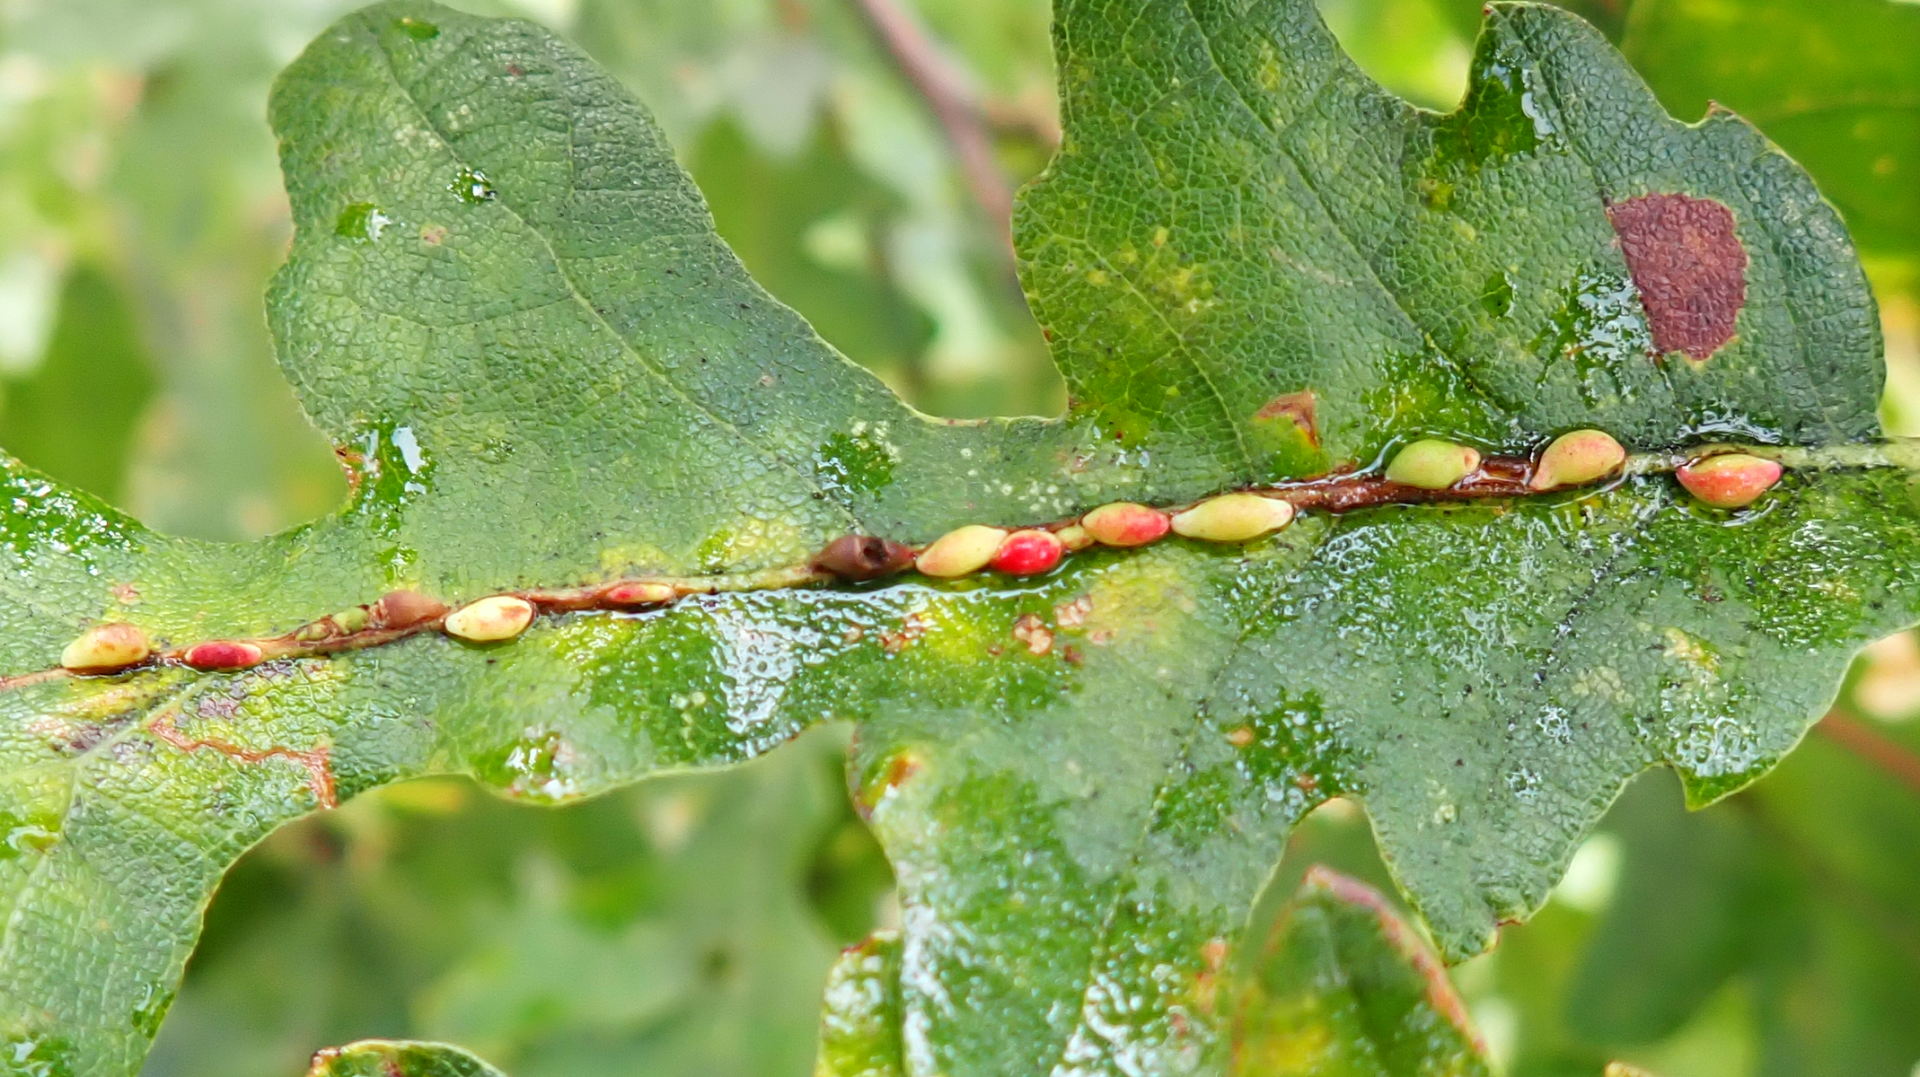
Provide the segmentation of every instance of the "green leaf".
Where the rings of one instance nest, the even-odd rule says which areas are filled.
[[[1635,772],[1667,762],[1700,804],[1749,783],[1796,743],[1859,644],[1913,620],[1920,514],[1906,483],[1912,447],[1870,445],[1880,373],[1872,303],[1843,227],[1801,171],[1735,118],[1675,124],[1598,33],[1552,8],[1495,7],[1463,112],[1442,118],[1389,98],[1345,60],[1305,0],[1058,6],[1066,143],[1019,213],[1024,279],[1076,400],[1065,419],[947,423],[916,415],[747,279],[647,116],[613,80],[542,30],[405,1],[374,6],[326,31],[280,79],[272,107],[297,233],[268,310],[287,378],[354,473],[351,503],[334,517],[247,547],[170,540],[18,467],[5,477],[0,709],[0,810],[8,814],[0,993],[13,1055],[93,1075],[130,1072],[163,1015],[219,873],[278,823],[381,784],[430,772],[465,772],[530,801],[564,801],[662,771],[742,761],[828,718],[859,722],[853,784],[901,881],[899,1034],[910,1070],[950,1073],[1220,1073],[1230,1041],[1205,977],[1239,951],[1246,913],[1296,820],[1330,795],[1364,800],[1390,866],[1450,958],[1472,954],[1541,905],[1582,834]],[[1077,554],[1051,575],[823,586],[807,565],[829,541],[856,531],[918,545],[962,524],[1045,525],[1122,497],[1168,507],[1229,488],[1365,470],[1415,436],[1468,441],[1515,475],[1552,434],[1603,427],[1637,454],[1620,482],[1560,494],[1437,499],[1351,475],[1281,492],[1309,507],[1290,528],[1242,547],[1183,540]],[[457,604],[509,590],[537,599],[545,615],[513,642],[473,645],[431,629],[328,635],[394,587]],[[1731,515],[1693,503],[1666,472],[1711,439],[1736,439],[1794,469],[1755,508]],[[162,660],[118,676],[47,676],[74,635],[100,620],[127,620],[165,647]],[[224,638],[268,648],[250,669],[194,672],[183,647]],[[601,586],[623,579],[676,588],[664,609],[613,611]],[[1313,498],[1332,488],[1397,502],[1335,515]]]
[[[1824,193],[1840,208],[1857,240],[1867,250],[1913,257],[1920,252],[1920,200],[1913,191],[1920,176],[1920,71],[1911,59],[1920,49],[1920,8],[1894,0],[1845,0],[1813,7],[1788,0],[1747,0],[1730,5],[1691,0],[1635,0],[1622,47],[1674,114],[1688,118],[1701,114],[1715,100],[1757,124],[1820,179]]]
[[[505,1077],[501,1072],[468,1052],[446,1044],[380,1040],[366,1040],[318,1052],[307,1077]]]
[[[1438,958],[1392,910],[1380,894],[1356,880],[1316,866],[1292,899],[1253,941],[1255,958],[1236,997],[1231,1073],[1263,1076],[1378,1077],[1405,1074],[1491,1075],[1484,1045]]]
[[[295,1072],[316,1046],[372,1035],[456,1042],[518,1077],[588,1077],[648,1073],[749,1077],[804,1073],[814,1057],[821,984],[840,944],[873,929],[875,910],[870,901],[856,922],[816,882],[845,872],[842,847],[858,821],[844,797],[844,729],[823,729],[739,769],[669,776],[561,808],[510,804],[463,780],[439,779],[395,785],[279,830],[226,874],[175,1004],[146,1063],[145,1073],[224,1077]],[[857,863],[886,870],[876,848]]]

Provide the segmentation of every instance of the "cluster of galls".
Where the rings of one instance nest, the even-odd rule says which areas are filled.
[[[1675,469],[1675,476],[1684,488],[1703,503],[1722,510],[1747,507],[1779,482],[1784,470],[1779,463],[1739,452],[1718,452],[1699,455]],[[1627,454],[1617,440],[1600,430],[1579,430],[1563,435],[1549,444],[1533,467],[1526,486],[1541,492],[1589,484],[1616,475],[1625,463]],[[1481,455],[1471,447],[1434,439],[1420,439],[1400,449],[1384,472],[1388,481],[1431,491],[1452,489],[1481,469]]]
[[[271,658],[340,650],[353,638],[393,638],[437,624],[448,635],[474,642],[496,642],[515,638],[530,625],[537,611],[530,601],[514,595],[491,595],[451,611],[436,598],[411,591],[394,591],[375,602],[323,617],[286,635],[268,640],[208,640],[163,657],[204,672],[249,669]],[[95,626],[70,643],[62,652],[61,667],[76,673],[110,673],[141,665],[156,656],[156,647],[144,631],[130,624],[114,622]]]
[[[1240,492],[1219,496],[1174,513],[1127,501],[1102,506],[1069,524],[1050,529],[1009,530],[983,525],[967,525],[947,533],[919,551],[891,541],[854,535],[835,542],[815,563],[815,568],[846,579],[871,579],[912,568],[929,577],[952,578],[988,570],[1019,576],[1041,574],[1055,568],[1065,555],[1096,544],[1124,548],[1149,544],[1171,533],[1198,540],[1225,543],[1247,542],[1288,526],[1296,509],[1281,493]],[[1549,444],[1527,472],[1526,488],[1541,492],[1587,485],[1617,475],[1628,457],[1620,442],[1601,430],[1578,430],[1558,437]],[[1678,481],[1702,502],[1721,509],[1745,508],[1778,482],[1783,470],[1778,463],[1741,453],[1718,453],[1699,456],[1676,469]],[[1472,447],[1436,439],[1422,439],[1404,446],[1386,466],[1386,481],[1435,493],[1458,487],[1482,470],[1482,455]]]
[[[1225,543],[1246,542],[1286,527],[1296,513],[1289,500],[1258,493],[1231,493],[1204,500],[1185,510],[1171,513],[1133,502],[1117,502],[1098,507],[1071,523],[1049,529],[1034,528],[1011,531],[984,525],[967,525],[947,533],[919,551],[878,539],[857,539],[886,554],[872,559],[872,571],[845,572],[835,555],[838,542],[816,561],[816,566],[839,575],[865,579],[911,567],[932,578],[956,578],[987,569],[1015,576],[1037,575],[1054,569],[1066,554],[1097,545],[1119,548],[1139,547],[1157,541],[1170,533],[1198,540]]]
[[[815,572],[846,580],[873,580],[913,568],[932,578],[957,578],[987,569],[1015,576],[1039,575],[1055,568],[1066,555],[1095,545],[1122,548],[1144,546],[1171,534],[1207,542],[1242,543],[1276,532],[1293,521],[1296,506],[1277,493],[1237,492],[1214,497],[1174,513],[1131,502],[1110,503],[1060,527],[1008,530],[984,525],[961,526],[921,549],[873,536],[849,535],[830,544],[811,564]],[[410,591],[395,591],[372,604],[329,615],[277,639],[206,641],[165,657],[197,670],[222,671],[250,668],[271,658],[344,649],[345,641],[389,639],[437,624],[449,636],[481,644],[514,639],[528,628],[538,611],[526,597],[496,594],[452,610],[435,598]],[[1719,509],[1736,509],[1750,505],[1781,479],[1782,465],[1749,454],[1723,451],[1693,458],[1675,470],[1676,478],[1696,499]],[[1627,460],[1619,441],[1599,430],[1578,430],[1554,439],[1531,467],[1525,484],[1539,492],[1586,485],[1617,475]],[[1404,446],[1386,466],[1386,481],[1435,493],[1459,487],[1482,469],[1482,455],[1473,448],[1437,439],[1422,439]],[[143,630],[123,622],[95,625],[63,650],[61,666],[78,674],[122,671],[152,659],[157,651]],[[677,598],[680,590],[663,582],[627,582],[599,591],[596,604],[624,608],[657,605]]]

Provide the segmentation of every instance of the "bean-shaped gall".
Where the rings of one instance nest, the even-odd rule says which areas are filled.
[[[1385,475],[1389,481],[1428,490],[1447,490],[1480,467],[1482,454],[1471,447],[1437,439],[1419,439],[1403,447],[1388,465]]]
[[[656,582],[633,582],[614,585],[603,593],[605,603],[616,606],[639,606],[663,604],[673,601],[679,594],[672,585]]]
[[[888,539],[864,535],[846,535],[834,540],[813,560],[813,568],[845,580],[862,581],[880,578],[898,573],[914,565],[914,553],[910,547]]]
[[[1072,524],[1055,531],[1055,535],[1060,541],[1067,553],[1078,552],[1090,547],[1095,544],[1093,537],[1087,533],[1086,529],[1078,524]]]
[[[83,673],[110,672],[140,663],[149,657],[153,650],[151,642],[141,629],[125,623],[113,622],[93,626],[65,647],[61,656],[61,666],[72,672]]]
[[[1542,491],[1589,484],[1615,474],[1625,463],[1627,453],[1617,440],[1603,431],[1589,429],[1570,432],[1553,440],[1543,452],[1527,485],[1532,489]]]
[[[463,606],[448,615],[443,626],[445,632],[455,637],[473,642],[496,642],[516,638],[530,625],[536,612],[534,606],[525,599],[511,595],[494,595]]]
[[[1715,508],[1736,509],[1748,506],[1778,483],[1783,473],[1782,464],[1743,453],[1726,453],[1696,459],[1678,468],[1675,474],[1681,485],[1702,502]]]
[[[1012,575],[1036,575],[1050,571],[1060,563],[1066,548],[1056,535],[1045,530],[1030,529],[1012,532],[1001,543],[989,564],[992,569]]]
[[[1144,545],[1162,538],[1170,529],[1170,522],[1166,514],[1147,506],[1128,502],[1117,502],[1098,507],[1081,518],[1079,525],[1099,544],[1116,547],[1132,547]]]
[[[377,601],[369,610],[368,627],[391,630],[410,628],[439,618],[447,612],[447,606],[438,599],[417,592],[401,590],[390,592]]]
[[[1296,511],[1289,501],[1248,493],[1232,493],[1208,499],[1174,516],[1170,525],[1176,534],[1197,540],[1224,543],[1246,542],[1285,527],[1292,521]]]
[[[307,644],[316,643],[336,638],[343,634],[330,616],[301,626],[291,634],[294,641]]]
[[[1009,534],[1004,530],[983,525],[967,525],[949,532],[933,542],[916,557],[915,566],[923,575],[941,578],[959,577],[978,571],[989,564]]]
[[[189,649],[183,658],[185,664],[197,670],[210,671],[223,671],[247,669],[259,664],[263,656],[262,650],[258,645],[243,641],[216,640],[200,643]]]

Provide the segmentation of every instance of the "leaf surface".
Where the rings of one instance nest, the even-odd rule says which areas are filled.
[[[268,307],[287,378],[349,467],[355,492],[339,515],[248,547],[171,540],[15,467],[1,512],[0,659],[12,675],[47,670],[87,624],[126,619],[164,643],[270,638],[403,587],[447,601],[665,577],[712,590],[648,612],[554,612],[511,643],[474,646],[435,632],[212,674],[168,662],[115,677],[29,678],[0,693],[0,806],[9,824],[0,984],[14,1054],[93,1075],[132,1072],[166,1009],[212,886],[231,859],[281,822],[377,784],[461,770],[529,800],[565,800],[665,770],[739,762],[829,718],[859,722],[853,793],[895,863],[905,912],[896,966],[899,1045],[906,1073],[1220,1073],[1230,1046],[1210,980],[1239,949],[1246,912],[1295,821],[1330,795],[1363,799],[1395,873],[1451,958],[1471,954],[1542,903],[1577,841],[1633,773],[1666,761],[1702,803],[1751,781],[1797,741],[1857,645],[1911,620],[1920,524],[1898,447],[1870,447],[1880,372],[1872,302],[1840,222],[1794,165],[1733,117],[1676,125],[1596,31],[1551,8],[1495,8],[1462,112],[1443,118],[1400,104],[1359,76],[1303,0],[1059,5],[1065,146],[1019,212],[1024,279],[1076,400],[1065,419],[947,423],[916,415],[747,279],[646,114],[613,80],[540,29],[404,0],[370,8],[329,29],[281,78],[273,104],[297,235]],[[793,570],[853,531],[921,544],[960,524],[1044,525],[1122,496],[1170,507],[1211,492],[1362,467],[1421,434],[1524,457],[1558,431],[1604,427],[1641,455],[1630,478],[1575,493],[1307,514],[1273,538],[1237,547],[1185,541],[1078,554],[1050,576],[817,587]],[[1669,453],[1721,438],[1752,442],[1795,468],[1761,504],[1733,516],[1694,504],[1665,473]]]

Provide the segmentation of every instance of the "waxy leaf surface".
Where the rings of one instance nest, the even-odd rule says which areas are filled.
[[[267,308],[287,377],[351,470],[351,502],[335,517],[248,547],[169,539],[15,466],[0,505],[0,674],[45,671],[88,624],[125,619],[166,644],[273,636],[404,587],[456,604],[498,592],[664,576],[760,581],[853,531],[921,544],[960,524],[1041,525],[1120,498],[1171,506],[1222,489],[1373,466],[1398,443],[1427,435],[1523,456],[1572,427],[1604,428],[1640,455],[1732,438],[1798,462],[1781,486],[1739,515],[1700,508],[1656,467],[1602,488],[1489,502],[1306,513],[1272,538],[1237,547],[1170,539],[1136,550],[1079,553],[1047,576],[726,591],[647,612],[544,616],[519,640],[477,647],[428,632],[383,646],[205,674],[170,665],[109,677],[33,679],[1,691],[0,1005],[10,1057],[89,1076],[132,1073],[165,1010],[220,872],[277,824],[386,781],[459,770],[532,800],[583,796],[660,771],[741,761],[827,719],[858,723],[852,791],[896,865],[905,918],[874,972],[909,1074],[1221,1073],[1230,1055],[1221,990],[1251,904],[1297,819],[1334,794],[1363,800],[1394,870],[1448,957],[1468,956],[1542,903],[1580,836],[1636,771],[1668,762],[1700,803],[1750,782],[1799,739],[1858,644],[1912,621],[1920,520],[1902,468],[1823,468],[1874,435],[1880,363],[1872,302],[1840,221],[1795,166],[1734,117],[1677,125],[1595,31],[1551,8],[1495,7],[1462,111],[1442,118],[1392,100],[1343,58],[1306,0],[1061,2],[1056,15],[1067,140],[1018,213],[1024,280],[1075,398],[1065,419],[952,424],[917,416],[747,279],[645,112],[615,81],[542,30],[409,1],[375,6],[325,32],[281,78],[272,108],[298,233]]]

